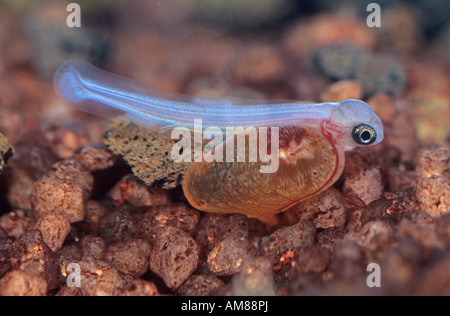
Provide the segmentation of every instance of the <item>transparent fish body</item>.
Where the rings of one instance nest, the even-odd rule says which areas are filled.
[[[383,124],[369,105],[359,100],[348,100],[332,103],[305,103],[292,101],[263,103],[253,100],[198,98],[181,95],[166,95],[159,92],[141,88],[124,78],[105,72],[79,60],[71,60],[64,63],[55,74],[54,82],[57,95],[69,105],[79,110],[108,117],[125,112],[135,122],[148,126],[158,126],[162,129],[181,127],[200,133],[212,126],[224,131],[231,127],[279,128],[277,157],[278,167],[276,172],[266,173],[260,171],[268,163],[261,161],[232,161],[204,161],[193,163],[185,175],[183,190],[188,200],[195,207],[203,211],[243,213],[251,217],[259,217],[278,213],[301,201],[321,192],[332,185],[340,177],[344,164],[344,146],[375,145],[383,141]],[[225,141],[214,149],[224,152],[231,148],[237,151],[236,144]],[[194,120],[201,120],[203,128],[195,130]],[[270,140],[262,145],[270,152]],[[259,142],[255,145],[249,144],[248,153],[253,146],[261,146]],[[259,131],[258,140],[262,137]]]

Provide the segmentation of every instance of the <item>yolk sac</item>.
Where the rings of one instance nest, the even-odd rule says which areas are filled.
[[[331,186],[341,175],[344,163],[343,145],[330,140],[322,135],[317,129],[306,127],[290,126],[279,128],[279,169],[273,173],[260,173],[261,167],[267,163],[259,162],[250,162],[247,154],[245,162],[198,162],[191,165],[186,174],[183,183],[183,190],[189,202],[198,209],[209,212],[230,213],[241,213],[251,217],[262,217],[272,215],[283,211],[301,201],[319,193]],[[226,142],[224,146],[223,152],[226,153]],[[237,146],[235,141],[233,146]]]

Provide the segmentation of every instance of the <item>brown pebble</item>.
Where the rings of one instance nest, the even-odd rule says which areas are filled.
[[[436,218],[432,217],[432,216],[425,212],[421,212],[419,207],[417,207],[413,210],[411,210],[403,213],[403,215],[401,218],[409,221],[420,226],[426,227],[434,230],[436,222]]]
[[[122,205],[114,210],[107,212],[99,219],[98,228],[98,235],[104,239],[107,244],[112,244],[112,243],[125,241],[133,239],[136,237],[137,227],[137,223],[141,217],[141,210],[132,207],[128,205]]]
[[[343,230],[335,228],[328,228],[317,232],[316,238],[317,244],[323,247],[328,248],[332,248],[335,242],[336,242],[343,239],[345,234]]]
[[[321,102],[338,102],[349,99],[362,99],[363,93],[363,89],[361,85],[358,81],[354,80],[342,80],[335,83],[329,84],[321,94],[320,97]]]
[[[73,156],[76,150],[80,148],[89,144],[89,141],[86,135],[82,132],[77,132],[53,126],[48,128],[42,132],[42,136],[44,137],[44,141],[60,159],[67,159]]]
[[[397,227],[398,232],[397,233],[398,237],[406,239],[408,238],[416,241],[425,248],[444,248],[444,244],[438,236],[436,230],[432,227],[428,227],[414,223],[406,219],[401,221]]]
[[[24,169],[20,168],[11,168],[8,173],[8,191],[7,195],[8,201],[14,209],[20,209],[31,210],[31,199],[32,191],[34,183],[33,175],[28,171]]]
[[[38,219],[47,214],[62,214],[68,218],[72,223],[84,220],[85,210],[85,202],[84,191],[82,187],[67,180],[45,178],[36,182],[33,188],[32,201],[32,206],[35,217]]]
[[[12,242],[9,240],[0,238],[0,279],[7,273],[10,268],[11,264],[10,263],[10,250],[12,246]],[[0,234],[1,236],[1,232],[0,230]]]
[[[81,294],[84,296],[112,296],[117,288],[121,287],[123,280],[116,269],[112,267],[107,263],[98,259],[91,257],[85,257],[83,260],[77,263],[79,265],[81,274]]]
[[[19,210],[3,214],[0,218],[0,227],[3,228],[10,238],[11,237],[17,239],[29,230],[33,225],[33,221],[32,216],[25,211]]]
[[[223,214],[203,213],[194,237],[204,248],[208,254],[217,243],[229,237],[232,237],[248,239],[249,235],[249,226],[248,219],[245,215],[237,214]]]
[[[415,189],[416,198],[419,202],[421,210],[436,218],[441,216],[446,213],[450,211],[450,180],[438,175],[434,175],[434,176],[423,178],[420,180]]]
[[[151,250],[150,244],[147,241],[140,239],[133,240],[111,245],[106,249],[103,255],[103,259],[113,267],[122,272],[136,277],[141,276],[148,270],[149,264],[149,258]]]
[[[74,297],[81,296],[81,292],[79,288],[75,287],[70,287],[66,285],[65,285],[61,287],[61,289],[54,295],[58,297],[60,296],[64,297],[65,296],[70,297]]]
[[[61,273],[64,277],[67,277],[70,272],[68,273],[67,269],[68,265],[81,261],[83,257],[83,254],[78,244],[72,244],[70,245],[65,245],[56,253],[57,259],[57,261],[60,267]]]
[[[414,187],[417,183],[417,176],[415,171],[408,170],[404,171],[400,171],[397,167],[390,167],[388,171],[388,179],[390,191],[403,191],[409,188]]]
[[[280,264],[274,268],[275,272],[275,279],[278,285],[282,288],[285,286],[294,285],[299,281],[299,277],[303,275],[322,275],[329,265],[331,254],[330,248],[324,247],[310,246],[312,247],[300,247],[291,252],[290,256],[285,258],[286,262]]]
[[[137,226],[138,237],[153,241],[156,233],[160,229],[169,226],[177,227],[190,234],[194,232],[200,219],[200,214],[198,211],[183,204],[177,204],[179,205],[156,206],[150,208],[139,222]]]
[[[362,224],[362,225],[366,223],[371,220],[379,218],[388,218],[389,216],[387,212],[386,211],[387,209],[390,205],[389,201],[383,198],[381,198],[374,201],[373,201],[366,206],[364,210],[361,214],[360,220]]]
[[[417,201],[415,197],[413,188],[410,188],[404,191],[392,192],[385,192],[382,197],[384,199],[390,203],[386,210],[387,214],[398,220],[400,219],[402,214],[417,214]]]
[[[57,158],[51,153],[49,149],[42,147],[37,147],[35,143],[28,145],[21,144],[17,149],[16,154],[11,160],[10,168],[5,170],[5,177],[7,180],[7,195],[8,201],[14,209],[32,210],[31,201],[32,192],[35,181],[41,178],[50,171],[51,167],[56,161]]]
[[[343,227],[346,220],[346,212],[341,199],[341,193],[336,189],[332,187],[321,193],[296,205],[288,211],[291,212],[295,212],[298,221],[313,221],[316,227],[317,228]]]
[[[357,280],[361,280],[363,277],[367,277],[366,270],[366,266],[364,266],[364,257],[363,252],[359,246],[352,241],[348,240],[342,240],[335,243],[334,246],[329,268],[329,272],[333,275],[333,279],[345,280],[346,284],[353,282]]]
[[[386,289],[390,295],[398,295],[401,293],[409,293],[412,284],[416,278],[420,264],[422,253],[423,255],[423,250],[420,245],[411,239],[400,239],[384,256],[380,263],[382,268],[381,273],[382,283],[382,287]]]
[[[162,278],[164,282],[169,288],[174,289],[178,288],[193,272],[197,268],[199,256],[199,247],[196,241],[185,232],[178,228],[169,226],[158,231],[156,235],[152,251],[150,257],[150,269]]]
[[[14,242],[10,252],[10,260],[12,269],[24,271],[28,273],[40,276],[46,280],[49,289],[55,288],[58,284],[60,274],[60,270],[54,253],[47,245],[40,230],[30,230]]]
[[[448,249],[450,246],[450,213],[447,213],[438,219],[436,225],[436,232],[438,236],[443,243]]]
[[[353,232],[358,231],[362,228],[362,223],[361,218],[364,211],[364,210],[361,205],[360,208],[354,209],[350,211],[349,210],[348,221],[346,225],[346,228],[348,232]],[[346,206],[348,210],[349,208],[349,204],[347,204]]]
[[[87,257],[88,256],[96,258],[101,259],[101,258],[106,247],[104,240],[100,237],[93,236],[91,235],[87,235],[82,238],[80,242],[81,250],[83,254],[83,256]]]
[[[95,171],[102,170],[109,168],[113,166],[115,161],[113,154],[110,151],[103,147],[97,148],[99,147],[83,147],[81,151],[76,154],[74,158],[79,162],[82,167],[82,170],[86,170],[91,172]]]
[[[10,162],[12,163],[11,167],[23,169],[27,171],[33,180],[37,180],[50,171],[53,165],[59,161],[58,157],[57,157],[47,148],[40,145],[35,139],[32,138],[26,141],[28,142],[17,147],[16,153]]]
[[[212,291],[223,286],[225,283],[213,275],[192,275],[179,287],[177,291],[179,295],[186,296],[206,296]]]
[[[119,288],[115,288],[114,292],[114,296],[141,296],[145,297],[152,296],[159,296],[160,294],[155,284],[152,282],[141,279],[134,279],[133,281],[127,282],[123,286]]]
[[[343,192],[344,200],[346,206],[355,207],[364,207],[381,196],[383,189],[381,174],[379,167],[374,167],[374,168],[363,170],[360,172],[351,176],[347,176],[344,183]]]
[[[299,247],[305,247],[313,245],[316,231],[314,224],[310,222],[300,222],[291,226],[287,226],[279,229],[272,234],[261,239],[260,246],[260,251],[271,258],[271,262],[275,265],[278,264],[283,255],[288,251],[292,251]]]
[[[244,263],[239,274],[232,282],[232,295],[237,296],[272,296],[276,294],[271,262],[267,257],[255,257]]]
[[[415,214],[417,211],[417,203],[412,188],[405,191],[386,192],[381,196],[383,197],[370,203],[364,210],[361,215],[361,222],[364,224],[371,220],[380,218],[397,222],[410,214]]]
[[[345,162],[346,162],[343,174],[345,177],[349,177],[357,175],[368,169],[372,169],[378,167],[380,164],[380,155],[375,151],[369,149],[371,148],[363,147],[357,147],[352,150],[345,152]]]
[[[298,273],[307,273],[314,272],[318,273],[322,272],[327,268],[330,261],[331,253],[329,249],[320,247],[312,246],[310,247],[302,247],[296,250],[295,258],[290,265],[294,265],[295,269]]]
[[[100,203],[93,200],[89,200],[86,205],[86,210],[84,220],[78,224],[84,231],[88,233],[95,234],[98,232],[99,222],[101,217],[105,215],[108,209]]]
[[[365,223],[359,231],[350,233],[345,236],[344,240],[352,241],[358,245],[370,255],[368,261],[376,259],[376,257],[370,259],[370,256],[375,256],[386,251],[391,245],[394,241],[394,230],[391,224],[388,220],[382,219],[376,219]]]
[[[366,206],[371,202],[379,198],[383,191],[382,179],[377,155],[373,152],[358,149],[346,153],[346,163],[344,173],[345,178],[342,190],[343,203],[349,215],[347,229],[350,231],[356,231],[361,228],[360,221],[361,214]]]
[[[246,239],[235,237],[228,237],[215,245],[215,246],[208,255],[207,261],[208,269],[216,275],[230,275],[239,272],[244,263],[256,255],[256,249],[250,241]]]
[[[123,203],[125,201],[132,205],[136,207],[151,206],[161,205],[165,205],[170,203],[169,192],[168,190],[150,187],[146,185],[136,177],[132,175],[128,175],[121,179],[111,190],[110,193],[112,198],[119,203]]]
[[[9,239],[9,237],[5,230],[0,226],[0,240],[5,240]]]
[[[24,272],[25,271],[16,270],[8,273],[0,280],[0,296],[46,296],[48,288],[47,287],[47,283],[45,279],[37,275]]]
[[[443,176],[450,172],[450,150],[443,148],[439,148],[434,150],[427,150],[422,152],[418,160],[416,168],[417,176],[421,178],[429,177],[435,175],[439,175]]]
[[[55,252],[61,248],[66,238],[70,231],[71,226],[69,221],[64,215],[58,214],[47,214],[39,219],[36,224],[35,228],[41,230],[45,243]]]
[[[69,159],[62,161],[53,164],[51,169],[45,176],[46,178],[63,180],[67,180],[76,185],[80,186],[83,190],[86,199],[90,196],[94,183],[94,177],[90,172],[82,170],[82,167],[78,161]]]

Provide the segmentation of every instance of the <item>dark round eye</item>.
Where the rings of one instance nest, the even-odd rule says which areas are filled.
[[[367,124],[363,123],[361,123],[354,127],[352,131],[352,136],[355,141],[359,144],[364,145],[368,145],[373,143],[377,139],[377,135],[375,129],[371,126]]]

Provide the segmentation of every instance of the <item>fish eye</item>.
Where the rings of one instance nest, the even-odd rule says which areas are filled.
[[[374,128],[368,124],[362,123],[354,127],[352,131],[352,136],[356,143],[363,145],[368,145],[374,143],[377,138],[377,134]]]

